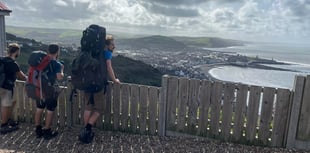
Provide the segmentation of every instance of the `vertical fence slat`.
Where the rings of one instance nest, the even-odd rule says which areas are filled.
[[[109,83],[108,87],[107,85],[107,90],[105,94],[104,112],[103,115],[104,113],[104,129],[109,129],[110,131],[111,127],[111,114],[112,116],[111,112],[112,100],[112,94],[111,96],[113,88],[111,83]]]
[[[100,110],[103,111],[104,109],[104,103],[106,103],[106,100],[103,89],[102,92],[101,90],[98,94],[97,93],[95,98],[100,100],[101,101],[97,103],[99,104],[95,103],[98,104],[94,107],[96,107]],[[100,113],[99,117],[98,118],[96,123],[96,127],[99,129],[103,129],[103,113]]]
[[[149,128],[150,134],[154,135],[156,132],[156,125],[157,109],[158,111],[157,107],[159,98],[158,96],[159,94],[158,92],[158,88],[152,87],[150,87],[149,92],[150,93],[149,100]]]
[[[234,99],[235,85],[231,83],[227,83],[223,86],[225,87],[224,92],[223,108],[222,115],[222,135],[225,141],[229,140],[230,136],[231,127],[232,115],[232,111],[233,103]]]
[[[168,86],[167,91],[168,89],[167,98],[167,129],[172,130],[177,128],[175,128],[176,116],[176,106],[178,94],[178,78],[174,77],[170,77],[172,78],[169,78]]]
[[[186,78],[181,78],[180,81],[179,91],[179,95],[180,101],[177,114],[178,112],[177,127],[178,131],[182,131],[184,132],[186,117],[186,108],[188,101],[188,90],[189,80]]]
[[[290,113],[287,112],[289,112],[290,96],[290,91],[286,89],[278,89],[277,93],[277,97],[276,106],[273,125],[272,136],[272,140],[271,145],[276,147],[280,147],[284,146],[284,138],[286,130],[287,127],[286,127]]]
[[[210,124],[212,137],[215,137],[219,135],[219,127],[220,111],[221,107],[222,97],[223,84],[220,82],[215,82],[212,84],[211,97],[211,122]]]
[[[203,135],[206,133],[207,133],[208,119],[209,110],[211,94],[211,82],[209,81],[204,80],[203,82],[202,80],[202,84],[199,96],[200,98],[199,116],[198,134]]]
[[[200,85],[200,80],[195,79],[191,79],[189,83],[189,93],[188,110],[188,124],[187,129],[189,133],[196,133],[197,120],[197,114],[199,103],[199,97],[198,97]]]
[[[140,86],[140,108],[139,112],[140,112],[139,116],[139,120],[140,126],[139,124],[140,132],[141,134],[145,133],[146,129],[147,119],[147,109],[148,111],[147,107],[148,93],[148,87],[144,86]]]
[[[158,127],[158,132],[160,136],[165,136],[166,132],[166,118],[167,118],[166,114],[167,108],[166,109],[167,103],[167,94],[168,80],[168,76],[166,75],[165,74],[162,78],[162,85],[160,95],[159,110]]]
[[[25,97],[25,121],[28,123],[32,122],[31,121],[31,114],[32,116],[31,111],[31,107],[30,109],[31,105],[30,107],[31,99],[26,96],[28,95],[24,95]]]
[[[130,86],[127,84],[122,84],[121,89],[121,109],[122,113],[121,118],[122,129],[124,130],[128,129],[128,118],[129,102]]]
[[[88,100],[83,97],[85,97],[85,93],[82,91],[80,91],[79,98],[80,99],[79,102],[80,109],[78,110],[77,114],[79,117],[79,124],[83,126],[85,126],[83,115],[85,110],[85,104]]]
[[[268,141],[268,138],[270,138],[270,134],[271,122],[272,118],[273,108],[275,93],[276,90],[274,88],[266,87],[263,90],[263,96],[261,112],[260,120],[260,124],[258,136],[259,140],[265,145],[267,145]]]
[[[66,102],[67,104],[65,93],[64,89],[60,94],[58,99],[59,111],[59,123],[60,127],[64,128],[65,126],[66,115],[65,112],[66,112],[65,110]]]
[[[249,102],[247,112],[247,117],[246,132],[246,136],[247,140],[252,142],[255,138],[256,134],[256,129],[258,117],[259,105],[262,88],[257,86],[251,86],[250,89]]]
[[[309,115],[310,109],[310,101],[309,103],[310,95],[310,76],[309,74],[306,78],[305,87],[304,86],[303,97],[301,107],[301,109],[300,116],[298,126],[298,131],[297,136],[298,140],[309,141],[310,141],[310,119]]]
[[[18,113],[19,106],[19,102],[20,98],[18,96],[18,92],[22,92],[23,90],[23,88],[21,88],[20,89],[19,84],[21,84],[20,82],[16,82],[15,84],[14,93],[14,99],[16,100],[15,104],[12,105],[14,105],[12,115],[14,120],[18,120],[19,112]],[[0,114],[0,121],[1,119],[1,112]]]
[[[72,86],[70,78],[67,79],[69,79],[68,81],[69,83],[67,85],[67,89],[65,91],[67,99],[66,100],[66,112],[67,116],[66,120],[67,118],[66,122],[68,127],[72,127],[73,125],[72,109],[72,105],[75,97],[75,93],[72,90]]]
[[[19,115],[20,113],[19,120],[21,121],[25,121],[25,105],[24,107],[25,103],[26,96],[23,94],[26,92],[18,92],[19,102]],[[22,83],[20,84],[19,84],[18,88],[21,89],[25,90],[24,89],[24,85]]]
[[[238,90],[237,93],[236,107],[235,112],[233,136],[234,140],[237,141],[241,139],[243,132],[242,132],[244,128],[245,117],[246,109],[247,100],[248,90],[248,86],[246,85],[239,84],[237,87]]]
[[[83,99],[81,97],[81,91],[77,90],[76,93],[74,93],[72,101],[72,123],[73,125],[77,125],[80,124],[79,119],[79,114],[83,112],[80,112],[80,104],[82,100],[83,102]]]
[[[117,130],[119,129],[120,125],[120,86],[122,85],[118,84],[114,84],[113,95],[113,121],[114,129]]]
[[[290,122],[289,125],[287,142],[287,146],[288,148],[292,148],[295,147],[295,143],[297,128],[298,121],[302,98],[305,81],[305,77],[301,76],[296,76],[295,79],[293,91],[294,93],[293,100],[291,106],[291,113],[289,121]],[[272,145],[275,146],[278,144],[277,141],[278,133],[275,133],[275,131],[273,131],[272,136]],[[278,122],[274,122],[274,130],[279,123]],[[276,110],[276,114],[278,113]]]
[[[139,94],[139,89],[138,85],[132,85],[131,88],[130,105],[130,125],[131,129],[133,132],[137,132],[137,127],[138,111]]]

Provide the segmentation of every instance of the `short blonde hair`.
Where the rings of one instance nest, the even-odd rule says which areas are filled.
[[[115,40],[114,39],[112,35],[107,35],[106,38],[105,45],[108,45],[106,46],[110,45],[111,42]]]
[[[7,51],[9,55],[13,54],[20,50],[20,46],[16,43],[10,43],[8,46],[8,50]]]

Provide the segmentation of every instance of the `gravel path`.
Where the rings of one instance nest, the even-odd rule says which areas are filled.
[[[153,152],[193,152],[231,153],[229,152],[238,153],[275,152],[279,153],[298,152],[307,152],[305,151],[291,150],[280,148],[268,148],[227,143],[223,143],[215,140],[174,137],[163,137],[155,136],[139,135],[117,132],[103,131],[95,130],[95,138],[92,144],[82,144],[78,141],[77,136],[79,132],[79,128],[76,128],[60,130],[60,135],[55,138],[48,141],[35,137],[33,125],[27,124],[21,124],[19,130],[5,135],[0,135],[0,153],[19,152],[29,152],[48,153],[52,152],[75,153],[112,152],[110,153],[129,152],[133,153],[140,152],[146,152],[144,153]]]

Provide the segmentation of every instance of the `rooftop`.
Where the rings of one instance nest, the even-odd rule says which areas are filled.
[[[0,3],[0,12],[5,12],[9,13],[12,12],[6,5],[1,2]]]

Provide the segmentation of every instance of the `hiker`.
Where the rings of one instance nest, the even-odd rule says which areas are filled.
[[[2,60],[4,64],[4,71],[5,75],[3,83],[1,86],[0,90],[1,110],[1,134],[6,134],[6,133],[14,131],[18,129],[18,122],[14,121],[10,118],[12,114],[13,109],[16,102],[16,99],[14,99],[14,84],[17,78],[21,80],[26,81],[26,75],[21,71],[19,66],[15,60],[20,54],[20,47],[19,45],[15,43],[11,43],[8,47],[7,57],[4,57]]]
[[[36,100],[36,106],[37,108],[35,114],[35,124],[36,128],[35,131],[37,138],[39,138],[43,136],[45,140],[48,140],[58,135],[58,132],[56,131],[51,130],[51,124],[52,126],[54,112],[57,106],[57,100],[58,98],[57,96],[53,96],[47,97],[43,100]],[[50,58],[51,60],[48,68],[51,68],[52,70],[47,72],[47,77],[48,75],[50,79],[51,77],[51,82],[52,86],[56,84],[56,80],[60,80],[63,79],[64,75],[63,71],[64,69],[64,65],[59,62],[58,60],[60,49],[60,47],[56,44],[50,44],[48,47],[48,54],[47,54]],[[46,107],[47,111],[47,114],[45,120],[45,124],[43,128],[41,125],[41,118],[43,111]],[[46,93],[46,95],[54,95],[54,93]],[[52,92],[56,92],[53,89]]]
[[[96,108],[96,104],[102,102],[102,99],[97,99],[100,98],[100,94],[105,94],[101,92],[94,94],[94,104],[92,105],[87,102],[87,99],[88,101],[90,95],[89,93],[85,93],[85,100],[86,104],[84,114],[84,122],[86,130],[91,131],[92,131],[92,128],[96,122],[100,115],[102,111],[100,108]],[[111,35],[107,35],[105,45],[105,49],[102,56],[106,59],[106,62],[107,70],[111,80],[115,83],[120,83],[119,79],[116,78],[113,70],[111,62],[113,50],[115,49],[115,46],[113,37]]]

